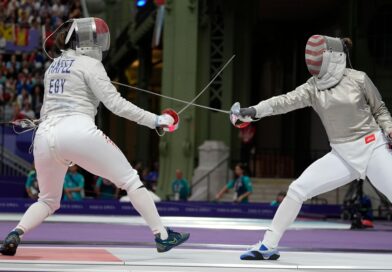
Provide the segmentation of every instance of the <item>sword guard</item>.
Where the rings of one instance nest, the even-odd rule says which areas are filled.
[[[162,114],[167,114],[171,116],[174,120],[174,122],[173,124],[166,127],[163,127],[163,131],[168,132],[173,132],[178,128],[180,119],[178,113],[174,110],[170,108],[169,108],[162,111]]]
[[[245,119],[240,116],[240,109],[241,107],[239,102],[237,102],[233,104],[230,111],[230,120],[233,125],[234,126],[241,129],[246,127],[250,125],[250,124],[253,120],[249,117],[249,121],[246,117]]]

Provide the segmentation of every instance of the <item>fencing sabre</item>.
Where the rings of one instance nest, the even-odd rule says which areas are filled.
[[[175,110],[171,109],[166,109],[161,113],[170,115],[174,120],[174,121],[173,125],[166,127],[162,127],[163,133],[162,133],[160,129],[156,129],[159,136],[163,136],[165,132],[172,132],[176,130],[180,119],[179,118],[180,114],[186,110],[189,106],[193,105],[196,100],[205,92],[216,79],[225,69],[232,61],[235,57],[235,55],[233,55],[222,67],[201,91],[189,102],[181,109],[177,112]]]
[[[240,119],[234,117],[239,115],[239,109],[237,112],[236,109],[238,102],[234,104],[230,110],[224,110],[203,105],[198,104],[194,102],[210,87],[210,86],[215,80],[232,61],[236,57],[233,55],[222,67],[215,75],[210,81],[196,96],[192,101],[187,101],[173,97],[161,94],[145,89],[115,81],[109,81],[113,84],[131,89],[160,97],[177,102],[184,104],[187,104],[183,108],[178,111],[178,113],[172,109],[167,109],[162,112],[171,115],[174,119],[179,121],[179,115],[183,112],[189,107],[192,106],[213,111],[231,115],[230,116],[230,120],[237,120],[234,122],[232,121],[233,125],[239,128],[246,127],[251,122],[246,122],[239,124],[235,122]],[[175,127],[171,128],[166,128],[165,131],[171,131],[175,129]],[[160,133],[157,134],[161,135]]]

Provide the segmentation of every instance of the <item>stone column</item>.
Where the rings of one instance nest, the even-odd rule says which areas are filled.
[[[229,148],[221,141],[217,141],[207,140],[198,148],[199,152],[199,164],[194,173],[192,180],[192,185],[194,185],[190,199],[190,200],[197,201],[213,200],[216,194],[226,183],[229,177],[229,163],[228,165]],[[217,167],[217,165],[225,159],[227,159]],[[207,176],[204,176],[208,173],[211,173]]]
[[[173,97],[185,100],[190,101],[195,97],[200,89],[197,84],[198,52],[198,1],[190,0],[167,0],[165,6],[165,16],[163,38],[164,49],[163,52],[163,77],[162,94]],[[158,186],[158,193],[164,198],[171,193],[171,182],[174,178],[176,169],[182,170],[186,179],[190,178],[194,169],[194,160],[196,151],[195,138],[196,133],[195,126],[196,107],[190,107],[180,115],[180,122],[179,129],[173,133],[168,133],[160,139],[159,150],[160,148],[160,172]],[[166,99],[161,99],[161,109],[171,108],[179,111],[185,105]]]

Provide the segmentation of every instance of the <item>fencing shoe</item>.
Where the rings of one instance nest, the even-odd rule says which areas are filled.
[[[169,228],[167,228],[168,236],[169,237],[165,240],[160,239],[160,234],[156,234],[155,236],[155,240],[158,253],[159,252],[164,252],[168,251],[174,247],[175,247],[183,243],[189,239],[190,235],[189,233],[183,233],[175,232]]]
[[[13,256],[17,253],[16,252],[18,246],[20,242],[20,236],[19,232],[15,231],[13,231],[8,234],[0,248],[0,252],[2,255]]]
[[[260,241],[259,243],[253,246],[240,256],[241,261],[242,260],[277,260],[280,256],[280,252],[276,249],[269,249],[264,245]]]

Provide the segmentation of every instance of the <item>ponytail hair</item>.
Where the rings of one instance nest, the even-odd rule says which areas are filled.
[[[65,50],[72,47],[73,42],[75,39],[75,37],[74,32],[72,35],[70,39],[67,44],[65,44],[65,40],[69,30],[72,24],[72,22],[69,23],[64,25],[59,31],[56,35],[55,40],[54,42],[57,49],[60,50]]]
[[[352,42],[351,38],[346,37],[342,39],[342,41],[344,46],[347,50],[351,50],[353,46],[353,42]]]
[[[347,56],[347,60],[350,68],[353,69],[351,62],[350,55],[350,50],[351,50],[353,46],[353,42],[352,42],[351,38],[345,37],[346,38],[342,38],[341,40],[343,44],[344,52],[345,52]]]
[[[64,31],[61,31],[56,35],[55,40],[55,45],[58,50],[65,50],[66,48],[65,41],[67,33],[67,32],[63,30]]]

